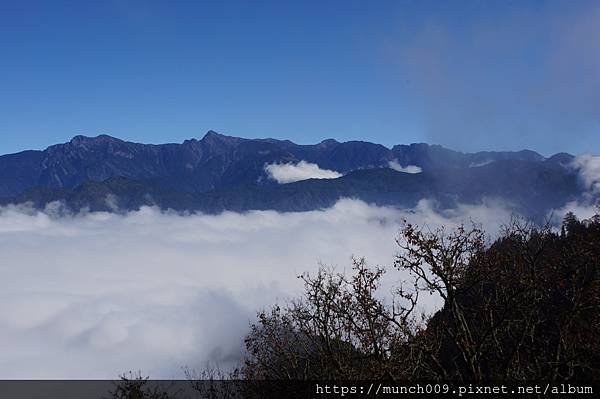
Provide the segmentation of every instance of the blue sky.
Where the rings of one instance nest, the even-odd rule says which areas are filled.
[[[464,151],[531,148],[545,154],[563,151],[600,153],[600,17],[599,1],[376,1],[116,1],[25,1],[0,3],[0,154],[67,141],[76,134],[95,135],[105,133],[128,140],[154,143],[179,142],[192,137],[201,137],[209,129],[236,136],[287,138],[300,143],[312,143],[331,137],[341,141],[361,139],[389,145],[425,141]]]

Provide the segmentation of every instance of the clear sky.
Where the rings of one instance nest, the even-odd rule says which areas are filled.
[[[105,133],[128,140],[154,143],[179,142],[192,137],[201,137],[209,129],[236,136],[287,138],[300,143],[312,143],[331,137],[342,141],[360,139],[388,144],[419,142],[439,143],[458,150],[514,149],[529,148],[548,154],[560,151],[600,153],[600,2],[583,0],[551,1],[504,0],[456,1],[281,1],[34,1],[24,0],[0,3],[0,154],[67,141],[76,134],[95,135]]]

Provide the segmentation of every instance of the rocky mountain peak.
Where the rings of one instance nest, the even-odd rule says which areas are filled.
[[[102,134],[94,137],[82,135],[77,135],[71,139],[70,143],[76,146],[83,145],[90,145],[102,143],[107,143],[111,142],[114,143],[118,142],[122,142],[122,140],[113,137],[105,134]]]
[[[322,141],[318,144],[319,147],[324,148],[328,148],[336,145],[340,143],[336,140],[332,138],[329,138]]]

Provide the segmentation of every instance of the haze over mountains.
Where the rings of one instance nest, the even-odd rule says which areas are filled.
[[[155,205],[163,209],[217,213],[225,210],[238,211],[270,209],[280,211],[303,211],[329,207],[341,198],[355,198],[379,205],[412,207],[422,198],[434,199],[441,207],[452,207],[459,203],[476,204],[489,199],[498,199],[510,204],[517,212],[535,218],[543,217],[550,210],[579,199],[586,192],[579,182],[577,171],[570,166],[575,158],[562,152],[547,159],[534,151],[461,153],[435,145],[421,144],[397,145],[390,149],[378,144],[356,141],[341,143],[330,139],[314,145],[299,145],[287,140],[237,138],[210,131],[200,140],[192,139],[179,144],[150,145],[127,142],[105,135],[94,137],[77,136],[67,143],[52,146],[43,151],[30,151],[0,156],[0,204],[31,202],[36,208],[43,208],[53,201],[60,201],[74,211],[88,208],[93,211],[135,210],[145,205]]]

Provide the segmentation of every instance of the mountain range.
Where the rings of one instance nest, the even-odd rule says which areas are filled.
[[[429,144],[396,145],[390,149],[382,145],[360,141],[339,142],[329,139],[313,145],[300,145],[287,140],[237,138],[210,131],[201,139],[187,140],[180,144],[153,145],[128,142],[105,135],[95,137],[77,136],[67,143],[54,145],[42,151],[28,151],[0,156],[0,204],[28,202],[40,209],[57,200],[73,210],[124,211],[137,209],[147,204],[166,209],[215,213],[227,210],[239,211],[270,209],[280,211],[303,211],[327,207],[344,197],[355,198],[379,205],[412,207],[422,198],[433,199],[440,207],[452,207],[459,203],[476,204],[489,198],[505,201],[521,214],[539,219],[549,211],[583,195],[576,171],[568,166],[575,158],[565,152],[546,158],[533,151],[464,153]],[[338,172],[341,177],[332,179],[308,179],[280,185],[268,172],[265,165],[296,165],[301,161],[317,165],[322,169]],[[410,166],[413,173],[404,172]]]

